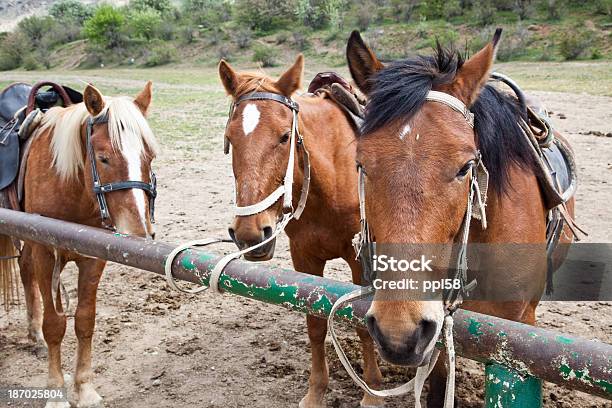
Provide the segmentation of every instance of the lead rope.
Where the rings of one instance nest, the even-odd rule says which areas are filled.
[[[189,294],[196,294],[208,289],[217,294],[221,293],[219,286],[220,277],[224,269],[229,263],[245,254],[266,244],[279,235],[293,218],[293,214],[284,214],[282,220],[278,223],[274,233],[269,237],[263,241],[255,245],[239,251],[231,253],[221,258],[215,265],[210,274],[208,286],[203,286],[192,289],[183,289],[178,286],[172,274],[172,265],[178,254],[189,248],[200,246],[205,246],[216,243],[226,242],[232,242],[231,240],[217,239],[213,238],[200,240],[191,241],[180,245],[173,250],[167,257],[165,263],[165,275],[168,285],[172,288],[178,291]]]

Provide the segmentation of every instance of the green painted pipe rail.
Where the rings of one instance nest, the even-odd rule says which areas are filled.
[[[612,400],[612,345],[584,339],[460,309],[455,315],[454,335],[458,354],[487,364],[486,399],[493,393],[495,399],[507,382],[513,391],[506,398],[512,402],[512,394],[534,393],[531,404],[522,407],[534,406],[538,396],[539,382],[530,379],[534,377]],[[65,249],[135,267],[163,275],[165,259],[174,247],[165,243],[124,236],[104,230],[56,220],[35,215],[0,209],[0,233]],[[290,309],[323,317],[328,316],[332,304],[342,295],[357,288],[353,284],[312,276],[286,269],[236,260],[227,266],[220,280],[220,288],[226,292],[286,307]],[[173,263],[173,274],[178,279],[206,285],[213,267],[221,257],[198,250],[186,250]],[[366,301],[360,301],[342,308],[337,319],[353,325],[363,325],[363,318],[368,306]],[[495,365],[502,366],[506,372],[502,374]],[[507,406],[520,406],[509,402]]]

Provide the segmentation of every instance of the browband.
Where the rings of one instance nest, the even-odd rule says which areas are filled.
[[[299,105],[294,101],[282,95],[266,92],[252,92],[254,93],[247,94],[240,97],[234,102],[234,106],[238,106],[242,102],[248,100],[272,100],[283,104],[294,111],[299,112]]]
[[[431,90],[427,95],[425,99],[427,101],[432,101],[442,103],[450,107],[454,110],[460,113],[464,116],[470,127],[474,128],[474,115],[467,107],[464,103],[457,98],[447,93]]]

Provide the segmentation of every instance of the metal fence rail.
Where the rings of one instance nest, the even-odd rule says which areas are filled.
[[[468,311],[460,310],[455,313],[454,337],[458,354],[471,359],[487,363],[485,400],[488,406],[496,406],[498,401],[510,401],[505,406],[532,406],[530,402],[517,402],[517,396],[532,401],[542,398],[538,378],[573,389],[612,399],[612,346],[605,343],[587,340],[557,332]],[[131,266],[163,275],[165,259],[174,247],[166,243],[131,237],[99,229],[0,208],[0,233],[65,249]],[[236,260],[226,267],[219,286],[223,291],[307,313],[324,317],[328,315],[332,305],[340,296],[357,288],[353,284],[307,275],[292,270]],[[174,262],[173,271],[175,278],[207,286],[210,272],[220,256],[197,250],[185,250]],[[352,325],[362,325],[367,306],[365,301],[346,305],[338,314],[338,319]]]

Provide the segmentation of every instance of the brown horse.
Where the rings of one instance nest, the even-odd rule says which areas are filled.
[[[365,208],[371,233],[377,244],[450,244],[459,242],[467,211],[470,182],[481,156],[490,176],[486,208],[488,228],[475,219],[469,232],[469,242],[488,243],[515,243],[543,245],[546,241],[546,224],[547,210],[536,177],[536,165],[529,151],[530,147],[518,124],[521,115],[516,99],[487,84],[499,39],[500,30],[491,43],[465,62],[457,52],[438,47],[435,56],[414,58],[382,64],[355,31],[347,45],[348,63],[355,82],[368,96],[365,120],[357,144],[357,160],[365,174]],[[427,363],[440,332],[445,314],[443,301],[397,299],[391,290],[376,290],[366,318],[368,328],[384,359],[397,364],[419,366]],[[470,270],[470,279],[477,278],[478,287],[496,287],[523,295],[518,301],[464,301],[463,308],[533,325],[535,321],[535,310],[545,285],[547,259],[539,253],[518,263],[515,253],[502,252],[492,263],[514,266],[510,270],[479,272]],[[427,406],[436,407],[443,404],[446,370],[441,357],[432,373]],[[449,266],[434,269],[434,279],[446,278]],[[428,98],[435,90],[454,98],[437,95],[439,100]],[[566,228],[562,240],[568,242],[572,234]],[[573,216],[573,199],[566,205]],[[469,259],[472,265],[478,259]]]
[[[316,96],[300,96],[292,100],[299,105],[298,128],[303,140],[300,145],[295,145],[293,197],[299,197],[304,182],[304,147],[309,152],[311,169],[310,188],[304,210],[298,220],[291,220],[285,230],[290,240],[290,250],[294,267],[298,271],[322,277],[326,261],[340,257],[349,264],[354,282],[360,283],[361,271],[350,242],[359,227],[359,216],[356,186],[355,155],[355,130],[341,109],[329,99]],[[236,186],[236,205],[248,206],[262,201],[282,185],[289,160],[293,114],[290,97],[300,88],[304,62],[301,54],[292,66],[276,81],[263,75],[236,72],[223,60],[219,66],[219,74],[225,88],[235,103],[244,96],[259,92],[267,93],[262,100],[249,99],[236,105],[229,120],[225,135],[232,147],[232,163]],[[326,320],[307,315],[308,335],[311,343],[312,363],[308,392],[300,403],[300,407],[319,407],[325,405],[325,392],[328,385],[328,368],[325,356]],[[229,233],[241,250],[269,238],[283,213],[282,198],[256,214],[235,217]],[[378,368],[372,341],[366,330],[357,330],[362,342],[364,361],[364,375],[368,384],[377,387],[381,382],[381,374]],[[272,258],[274,251],[274,241],[246,254],[246,259],[259,261]],[[365,394],[361,405],[378,405],[382,401]],[[272,100],[276,95],[289,99]]]
[[[150,203],[146,196],[152,183],[151,162],[157,152],[156,142],[145,118],[153,94],[150,81],[135,99],[124,97],[104,97],[92,86],[87,86],[84,93],[84,102],[64,108],[56,107],[46,112],[40,128],[35,132],[27,162],[25,181],[24,210],[28,212],[91,226],[112,225],[120,232],[145,237],[153,237],[150,213]],[[78,341],[76,371],[74,381],[76,395],[74,399],[78,407],[98,406],[102,400],[94,388],[91,364],[92,337],[94,332],[97,289],[106,261],[26,241],[19,260],[20,271],[25,291],[30,339],[48,347],[48,387],[64,387],[64,379],[61,364],[61,344],[66,328],[66,316],[63,309],[58,281],[60,272],[68,262],[74,261],[79,268],[78,289],[78,302],[75,314],[75,330]],[[94,193],[94,177],[103,185],[110,182],[119,190],[103,194],[103,204],[99,204],[100,196]],[[49,402],[48,406],[68,406],[67,403]],[[102,207],[108,208],[108,217],[102,217]],[[40,293],[44,307],[44,317],[41,310]],[[117,185],[123,180],[129,181],[123,186]]]

